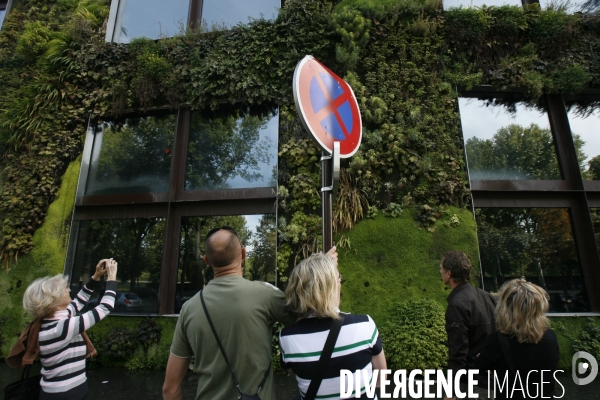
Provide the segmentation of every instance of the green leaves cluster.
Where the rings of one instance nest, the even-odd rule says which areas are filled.
[[[381,335],[389,368],[393,370],[400,369],[417,370],[446,368],[448,351],[445,343],[446,339],[444,309],[438,302],[428,299],[414,299],[397,306],[391,318],[381,329]]]

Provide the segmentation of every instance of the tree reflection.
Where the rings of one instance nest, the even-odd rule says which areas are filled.
[[[581,277],[581,271],[571,225],[568,209],[560,208],[533,208],[529,209],[517,208],[487,208],[476,210],[476,216],[481,260],[486,279],[492,290],[497,291],[504,281],[523,276],[541,286],[553,296],[553,308],[556,311],[583,311],[587,309],[587,302]]]
[[[154,301],[148,304],[152,308],[156,305],[160,273],[165,228],[164,219],[158,218],[136,218],[134,219],[102,220],[82,221],[80,225],[76,259],[74,265],[80,267],[74,269],[72,281],[85,283],[94,270],[98,260],[110,257],[114,258],[119,264],[118,278],[120,282],[118,290],[127,290],[139,293],[142,298],[150,294]],[[153,309],[146,311],[157,312]]]
[[[268,122],[273,116],[260,117],[253,115],[245,115],[239,118],[231,115],[222,117],[207,118],[198,112],[192,115],[187,158],[187,166],[185,186],[186,190],[219,189],[231,187],[231,179],[239,177],[248,182],[265,179],[260,170],[260,164],[267,164],[274,161],[271,152],[273,145],[267,137],[260,139],[260,131],[266,128]]]
[[[101,194],[154,192],[167,191],[169,184],[169,175],[171,160],[171,154],[175,125],[175,115],[170,115],[162,117],[147,117],[131,119],[126,119],[124,123],[103,122],[101,128],[103,132],[100,153],[98,157],[93,157],[90,174],[88,194]],[[94,147],[100,145],[96,142]]]
[[[220,216],[186,217],[182,219],[179,260],[175,306],[175,313],[179,312],[183,303],[213,279],[213,270],[202,260],[205,253],[204,243],[207,233],[215,227],[228,226],[237,231],[241,241],[248,251],[244,267],[244,275],[247,279],[256,280],[267,280],[269,272],[275,271],[276,253],[276,230],[274,214],[264,214],[256,227],[249,226],[245,216]]]
[[[480,139],[476,137],[469,138],[466,143],[466,147],[469,171],[471,179],[561,179],[552,135],[550,129],[543,129],[533,123],[528,127],[523,127],[514,123],[498,130],[491,139]]]

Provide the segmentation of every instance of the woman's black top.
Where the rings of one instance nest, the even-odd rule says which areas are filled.
[[[503,352],[499,337],[499,332],[494,333],[489,336],[485,345],[482,349],[479,356],[475,361],[475,368],[479,369],[481,378],[486,376],[485,370],[489,371],[487,382],[479,382],[479,386],[488,388],[490,396],[494,396],[494,386],[497,399],[538,399],[544,397],[551,397],[556,389],[558,397],[563,393],[563,389],[554,376],[558,366],[559,354],[558,343],[554,332],[549,328],[538,344],[527,343],[518,343],[516,336],[507,336],[509,345],[518,374],[511,371]]]

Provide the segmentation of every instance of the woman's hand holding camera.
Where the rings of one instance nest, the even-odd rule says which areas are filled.
[[[107,281],[112,281],[116,280],[117,266],[117,262],[112,259],[104,259],[100,260],[96,267],[96,270],[92,278],[97,281],[101,278],[100,277],[106,273],[108,274]]]

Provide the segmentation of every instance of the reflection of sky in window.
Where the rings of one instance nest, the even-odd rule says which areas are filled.
[[[202,18],[209,28],[215,23],[220,26],[224,23],[227,27],[231,27],[239,23],[249,23],[248,17],[259,19],[261,15],[267,20],[275,18],[281,5],[281,0],[204,0],[203,5]]]
[[[540,6],[543,11],[549,8],[560,9],[565,9],[569,13],[573,13],[581,10],[582,6],[587,2],[584,0],[539,0]]]
[[[461,6],[464,8],[478,7],[482,7],[483,5],[490,6],[501,6],[506,5],[521,6],[521,0],[443,0],[444,9],[457,8]]]
[[[152,39],[157,39],[163,37],[172,37],[186,27],[187,17],[189,5],[189,0],[168,0],[168,6],[164,0],[120,0],[119,11],[122,16],[121,26],[115,26],[115,41],[121,43],[129,43],[134,37],[146,37]]]
[[[258,143],[268,143],[269,145],[267,153],[268,155],[268,163],[258,161],[258,168],[256,171],[263,177],[256,181],[252,181],[252,187],[263,187],[276,186],[276,184],[273,180],[273,168],[277,165],[278,142],[278,131],[279,121],[278,114],[268,121],[265,127],[260,130]],[[241,188],[248,187],[248,181],[240,176],[235,176],[234,178],[227,180],[226,184],[228,188]]]
[[[0,10],[0,28],[1,28],[5,14],[5,10]]]
[[[480,139],[491,139],[496,132],[501,128],[511,124],[515,124],[526,127],[533,123],[544,129],[550,129],[549,121],[546,113],[531,108],[527,108],[523,105],[519,104],[516,105],[516,113],[510,114],[504,106],[485,107],[485,101],[471,98],[459,98],[459,106],[463,133],[465,141],[472,137],[476,137]]]
[[[245,215],[244,217],[246,221],[246,225],[249,231],[251,231],[253,236],[257,234],[257,229],[258,225],[259,227],[260,221],[263,216],[263,215],[258,214],[260,215]],[[249,253],[253,250],[253,246],[249,243],[244,243],[245,246],[248,253]]]
[[[598,128],[600,125],[600,110],[596,110],[590,115],[586,117],[580,116],[573,110],[568,112],[569,123],[572,133],[580,136],[580,137],[585,143],[583,147],[583,151],[586,156],[586,160],[583,164],[587,170],[587,162],[594,157],[600,155],[600,129]]]

